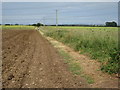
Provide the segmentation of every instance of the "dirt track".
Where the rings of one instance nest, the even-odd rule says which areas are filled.
[[[72,73],[70,73],[67,66],[54,48],[49,42],[40,35],[38,31],[32,30],[3,30],[3,53],[3,67],[2,65],[3,87],[6,88],[49,88],[80,88],[89,87],[84,80],[80,77],[72,75]]]

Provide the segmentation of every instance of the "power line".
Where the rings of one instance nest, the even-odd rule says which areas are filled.
[[[52,18],[52,17],[44,17],[41,19],[38,17],[38,19],[36,18],[35,20],[34,18],[26,19],[26,18],[22,18],[22,19],[21,18],[14,18],[12,19],[12,18],[8,18],[9,19],[3,18],[3,22],[4,20],[24,20],[23,23],[25,20],[34,20],[34,21],[37,20],[38,21],[38,20],[42,20],[45,25],[46,22],[45,22],[47,20],[49,21],[49,20],[56,20],[56,26],[58,26],[58,9],[56,10],[56,18],[55,17]],[[105,13],[102,14],[89,15],[89,16],[80,16],[80,15],[79,16],[68,16],[68,15],[70,15],[70,14],[67,14],[67,16],[64,16],[64,17],[67,17],[67,18],[59,18],[60,20],[72,20],[74,19],[77,18],[77,21],[79,18],[87,18],[88,17],[89,18],[89,17],[96,17],[97,16],[98,17],[98,16],[102,16],[105,15]],[[106,14],[113,14],[113,13],[106,13]],[[55,13],[51,13],[55,15]],[[69,17],[72,17],[72,18],[69,18]],[[63,12],[62,12],[63,13]],[[64,13],[65,13],[65,12]],[[66,12],[67,13],[67,12]],[[76,13],[77,13],[77,12]],[[50,13],[49,13],[50,14]],[[48,15],[48,14],[47,14]],[[62,16],[63,16],[63,15]],[[29,22],[29,21],[28,21]]]
[[[55,20],[56,19],[56,23],[58,23],[58,16],[56,12],[56,18],[54,16],[53,18],[51,17],[47,18],[49,17],[45,17],[41,19],[38,17],[38,19],[36,18],[31,18],[27,19],[23,18],[7,18],[7,19],[3,17],[3,20],[39,20],[37,19],[41,20],[45,19],[43,20]],[[69,20],[73,19],[77,17],[78,18],[85,18],[90,17],[94,17],[98,16],[96,17],[100,16],[104,16],[106,14],[96,14],[96,15],[82,16],[63,16],[65,17],[69,17],[67,18],[59,18],[61,21],[61,19],[64,20]],[[113,14],[111,13],[106,13],[109,14]],[[109,15],[109,17],[110,17],[110,16]],[[70,17],[72,18],[69,18]]]

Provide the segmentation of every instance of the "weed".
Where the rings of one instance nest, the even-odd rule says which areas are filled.
[[[93,84],[94,83],[94,79],[88,75],[80,75],[85,78],[86,78],[86,79],[89,84]]]
[[[60,55],[65,59],[64,62],[68,64],[69,68],[70,71],[75,75],[79,75],[84,78],[86,79],[86,80],[89,84],[93,84],[94,83],[94,79],[88,75],[84,74],[81,67],[80,68],[80,64],[76,63],[74,59],[67,53],[62,50],[59,50]]]
[[[45,34],[46,35],[51,37],[61,42],[62,42],[67,45],[74,49],[76,51],[83,51],[80,53],[88,53],[88,54],[91,58],[96,59],[102,63],[101,70],[111,73],[118,73],[118,55],[118,28],[114,27],[56,27],[45,27],[45,29],[43,31]]]

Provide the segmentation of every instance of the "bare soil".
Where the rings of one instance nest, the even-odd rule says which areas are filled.
[[[67,64],[65,64],[62,58],[58,53],[56,49],[43,37],[39,33],[38,31],[32,30],[3,30],[2,36],[3,40],[2,46],[2,82],[3,88],[86,88],[90,87],[82,77],[78,76],[74,76],[68,69],[68,68]]]

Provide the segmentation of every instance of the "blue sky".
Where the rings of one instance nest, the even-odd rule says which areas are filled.
[[[55,24],[56,16],[56,8],[58,11],[58,24],[103,24],[107,21],[114,21],[118,22],[118,3],[116,2],[63,2],[65,3],[61,2],[3,2],[2,5],[2,14],[3,24],[8,23],[16,24],[14,23],[23,24],[29,24],[41,22],[41,23],[50,24]]]

